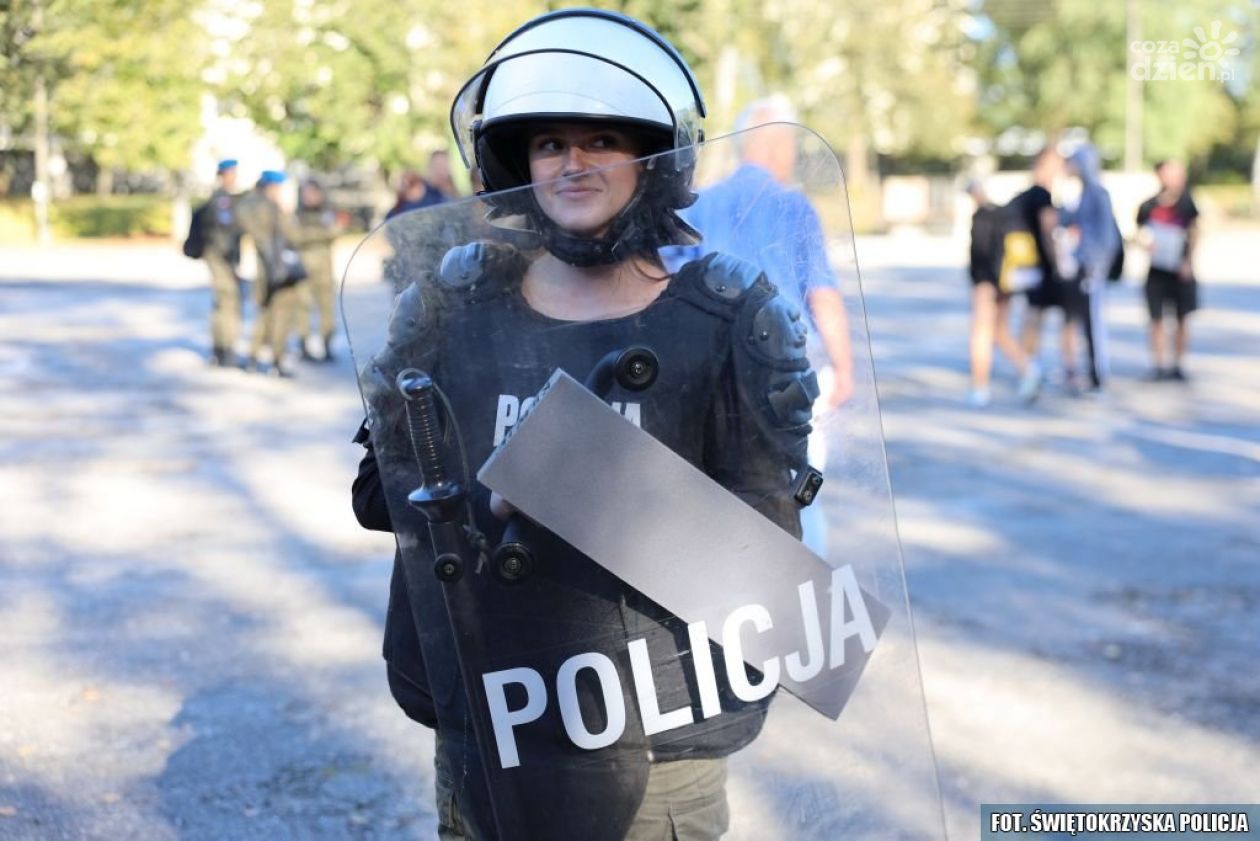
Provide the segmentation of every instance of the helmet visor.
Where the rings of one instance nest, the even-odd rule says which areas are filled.
[[[484,128],[501,122],[548,119],[609,120],[659,129],[671,135],[675,149],[690,146],[699,139],[699,116],[693,100],[680,101],[669,92],[622,62],[576,50],[550,49],[504,57],[487,64],[464,85],[451,107],[451,125],[465,165],[472,167],[476,162],[476,138]]]

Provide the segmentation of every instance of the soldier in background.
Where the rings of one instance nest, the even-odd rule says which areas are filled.
[[[254,190],[237,204],[237,219],[243,233],[251,239],[258,254],[259,266],[253,297],[257,308],[251,336],[248,364],[250,370],[269,373],[286,378],[294,376],[285,358],[287,345],[297,318],[296,314],[301,303],[298,285],[305,280],[306,271],[293,248],[302,238],[293,217],[281,207],[281,193],[286,177],[282,171],[268,170],[263,172]],[[272,350],[272,368],[264,368],[259,359],[259,352],[265,343]]]
[[[241,282],[238,272],[241,233],[236,220],[236,205],[239,197],[236,192],[237,174],[237,160],[224,158],[217,165],[218,184],[210,198],[203,217],[205,246],[202,256],[210,270],[212,300],[211,323],[212,352],[209,363],[216,366],[237,366],[236,346],[241,330],[242,309]]]
[[[336,329],[334,309],[335,286],[332,253],[333,244],[342,227],[338,224],[336,212],[329,207],[326,194],[320,183],[308,179],[301,185],[296,216],[299,236],[297,242],[299,256],[308,273],[308,280],[299,286],[301,300],[297,313],[297,331],[301,345],[302,358],[309,361],[333,361],[331,342]],[[318,319],[319,334],[322,339],[322,356],[317,356],[311,352],[314,330],[312,325],[314,317]]]

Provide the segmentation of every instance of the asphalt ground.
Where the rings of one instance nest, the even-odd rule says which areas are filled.
[[[4,250],[0,264],[0,713],[0,839],[255,839],[430,838],[433,833],[431,739],[397,710],[388,695],[379,650],[393,542],[358,528],[350,511],[348,490],[359,450],[349,442],[361,415],[349,361],[302,366],[293,382],[208,368],[204,362],[209,299],[203,267],[166,246],[104,245]],[[1205,236],[1200,266],[1206,308],[1195,316],[1189,384],[1145,383],[1144,308],[1133,282],[1110,290],[1113,384],[1102,399],[1075,398],[1052,385],[1031,408],[1015,399],[1013,372],[999,365],[993,406],[981,411],[965,406],[967,301],[962,242],[911,235],[857,241],[906,570],[950,838],[976,838],[981,802],[1259,802],[1260,753],[1260,366],[1260,236],[1248,229]]]

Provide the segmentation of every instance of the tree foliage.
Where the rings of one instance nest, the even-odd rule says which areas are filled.
[[[36,79],[42,79],[48,92],[51,130],[68,151],[91,157],[100,167],[137,171],[185,167],[193,143],[200,134],[202,47],[205,39],[185,3],[175,0],[28,0],[4,4],[0,13],[0,32],[5,58],[0,77],[0,120],[16,134],[30,133]]]
[[[987,0],[982,8],[995,30],[981,48],[980,126],[990,135],[1015,125],[1052,134],[1071,127],[1084,127],[1108,157],[1120,158],[1124,145],[1127,85],[1135,64],[1163,49],[1163,61],[1184,64],[1185,38],[1196,38],[1195,27],[1205,28],[1210,35],[1212,22],[1221,21],[1223,34],[1247,28],[1253,15],[1238,15],[1239,6],[1224,0],[1183,0],[1175,4],[1143,2],[1133,4],[1148,51],[1130,44],[1126,3],[1091,0],[1055,0],[1035,3],[1028,0]],[[1236,112],[1229,87],[1217,76],[1191,79],[1142,79],[1143,147],[1148,160],[1170,157],[1192,158],[1232,135]]]
[[[369,156],[391,170],[415,160],[418,149],[445,144],[447,109],[460,84],[481,64],[489,50],[514,26],[547,8],[528,2],[472,0],[461,4],[439,4],[426,0],[371,1],[325,0],[262,0],[260,13],[245,19],[251,34],[233,46],[234,68],[220,94],[278,137],[287,153],[326,166],[338,160]],[[966,126],[968,111],[965,91],[959,86],[962,9],[938,0],[893,0],[880,4],[837,4],[828,0],[682,0],[599,0],[596,5],[628,13],[653,25],[681,49],[709,92],[726,85],[714,111],[714,134],[729,129],[739,105],[767,93],[781,90],[796,98],[805,118],[839,143],[856,131],[871,132],[881,147],[949,154],[951,140]],[[734,66],[722,67],[723,57],[734,52]]]
[[[426,0],[262,0],[239,19],[249,33],[232,44],[225,58],[217,93],[229,112],[243,114],[274,135],[286,154],[326,169],[349,161],[377,163],[387,171],[415,165],[425,152],[447,145],[449,105],[464,80],[482,61],[497,39],[520,19],[521,3],[476,1],[439,4]]]
[[[449,146],[448,105],[500,38],[520,22],[565,3],[554,0],[254,0],[12,0],[0,3],[0,130],[28,137],[35,77],[47,80],[54,130],[61,143],[90,156],[103,166],[138,170],[183,167],[201,127],[202,102],[215,103],[221,113],[250,118],[290,156],[320,169],[378,165],[387,173],[420,164],[428,151]],[[1048,132],[1084,126],[1111,158],[1120,155],[1130,60],[1123,0],[628,0],[593,0],[647,21],[674,43],[692,64],[710,103],[709,135],[729,131],[740,108],[754,98],[781,91],[796,103],[803,120],[841,148],[923,158],[953,159],[969,138],[995,136],[1011,127]],[[1260,109],[1254,87],[1207,81],[1147,82],[1143,89],[1146,156],[1195,155],[1222,144],[1250,145]],[[1182,0],[1176,4],[1138,1],[1144,39],[1179,40],[1217,19],[1244,35],[1246,63],[1255,62],[1255,7],[1226,0]]]

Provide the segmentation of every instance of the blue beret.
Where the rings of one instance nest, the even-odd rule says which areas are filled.
[[[218,161],[216,172],[221,174],[227,170],[232,169],[237,167],[238,163],[236,159],[229,158]]]
[[[264,185],[277,184],[283,183],[286,179],[285,172],[274,170],[264,170],[259,179],[259,183]]]

